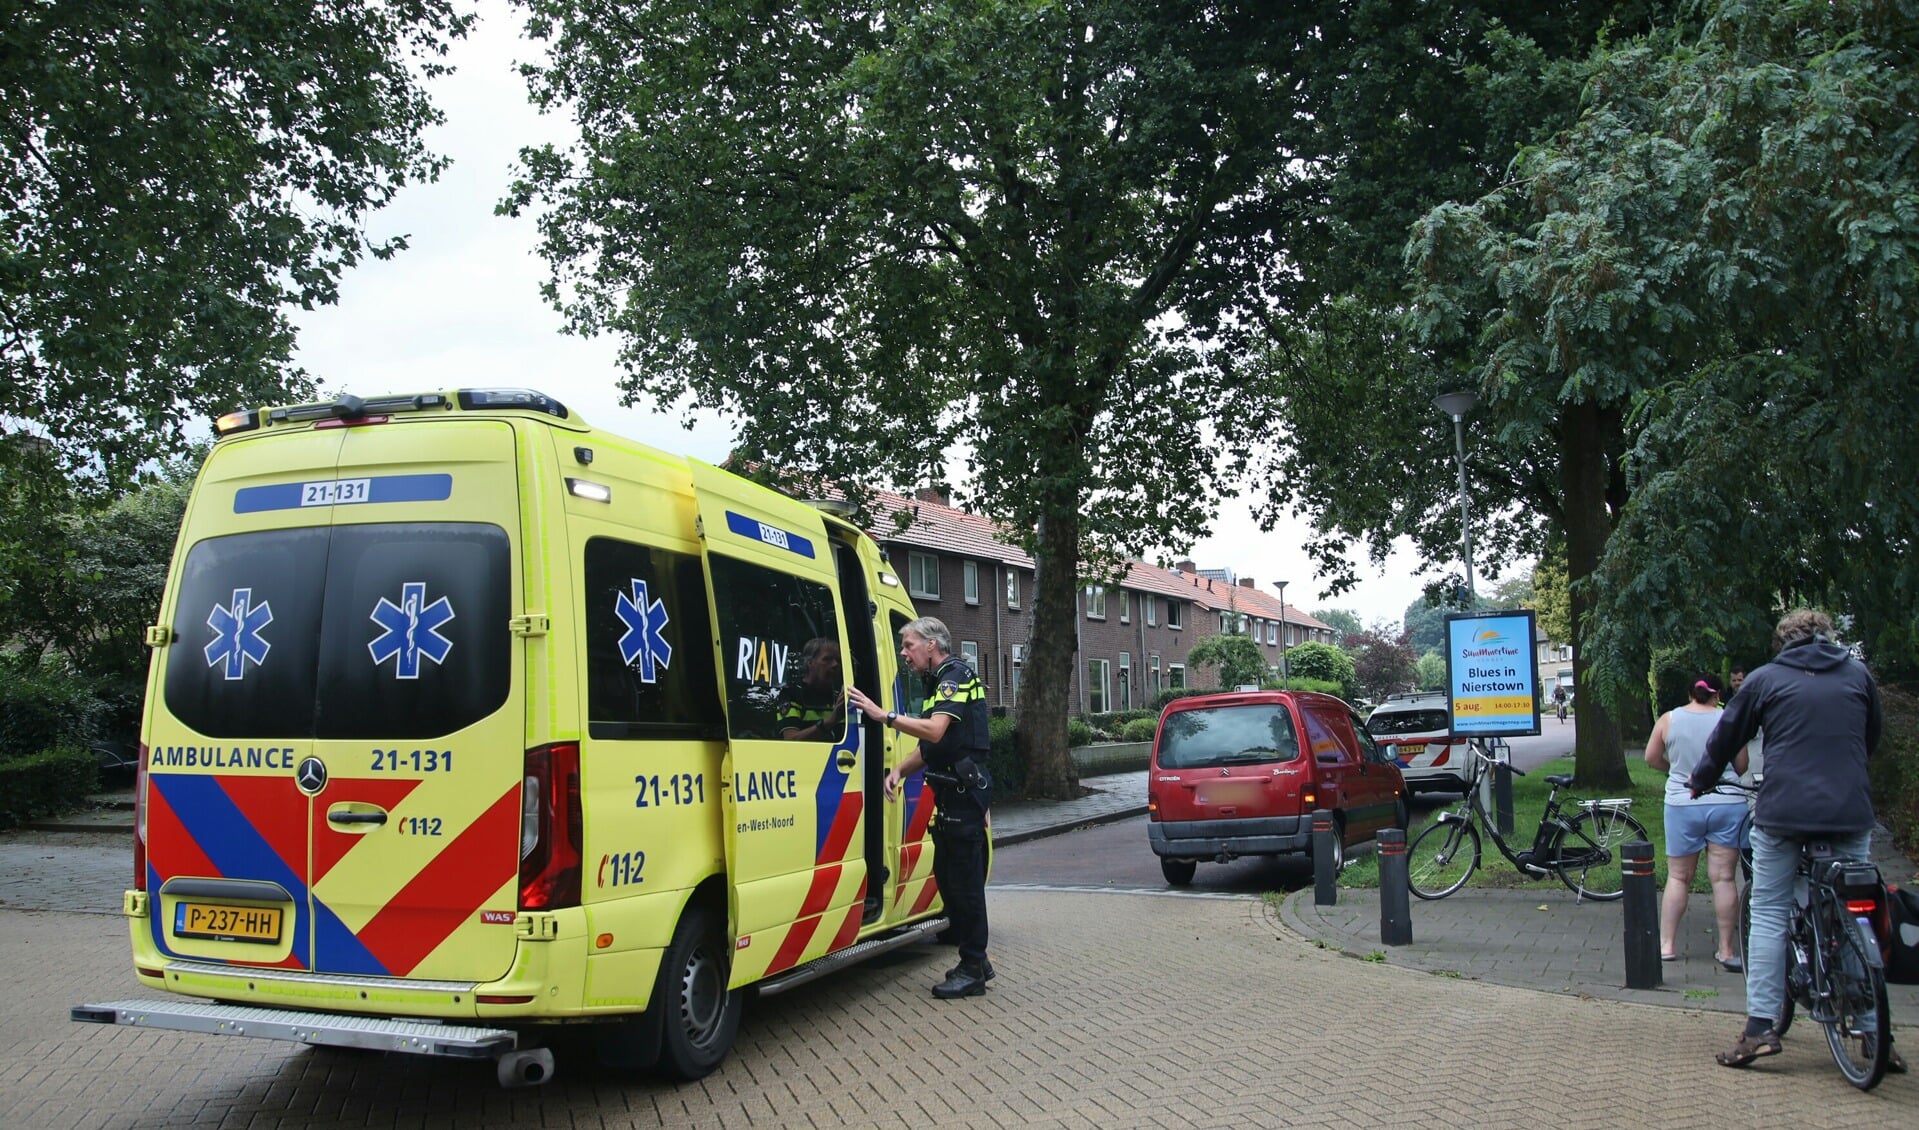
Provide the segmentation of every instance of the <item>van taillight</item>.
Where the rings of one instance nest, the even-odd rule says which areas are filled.
[[[549,910],[580,905],[582,870],[582,821],[578,744],[564,742],[526,751],[523,782],[519,909],[526,910]]]
[[[133,860],[134,868],[134,890],[144,891],[147,887],[147,850],[146,843],[148,746],[143,742],[138,745],[138,755],[134,793],[135,815]]]

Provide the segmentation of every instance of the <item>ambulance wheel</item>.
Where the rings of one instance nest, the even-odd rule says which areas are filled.
[[[728,988],[731,951],[712,911],[695,906],[685,912],[662,961],[654,1002],[663,1026],[658,1069],[665,1075],[680,1080],[697,1080],[715,1070],[728,1054],[738,1029],[744,996]]]

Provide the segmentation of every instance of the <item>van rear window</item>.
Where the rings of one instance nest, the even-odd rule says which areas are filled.
[[[1377,711],[1366,723],[1367,730],[1375,736],[1395,736],[1418,733],[1443,732],[1449,728],[1449,718],[1447,712],[1442,710],[1415,710],[1398,712]]]
[[[229,738],[411,739],[443,736],[488,716],[505,703],[511,683],[509,539],[500,527],[470,523],[387,523],[253,532],[203,540],[189,550],[179,585],[165,680],[166,706],[181,723],[207,736]]]
[[[1164,769],[1202,768],[1226,765],[1292,761],[1299,757],[1299,746],[1290,711],[1282,704],[1266,703],[1180,711],[1168,715],[1163,725],[1157,763]]]

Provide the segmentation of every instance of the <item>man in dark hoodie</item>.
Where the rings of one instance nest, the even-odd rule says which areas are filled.
[[[1750,943],[1746,957],[1747,1022],[1738,1043],[1715,1058],[1725,1066],[1741,1066],[1781,1050],[1774,1023],[1783,1010],[1785,937],[1801,841],[1817,836],[1846,858],[1866,859],[1875,818],[1869,793],[1867,761],[1881,737],[1882,721],[1880,697],[1865,666],[1833,641],[1829,616],[1802,608],[1785,614],[1774,631],[1777,659],[1750,674],[1723,713],[1688,784],[1695,796],[1713,788],[1727,764],[1764,727],[1766,764],[1754,814]],[[1903,1072],[1904,1062],[1895,1052],[1890,1069]]]

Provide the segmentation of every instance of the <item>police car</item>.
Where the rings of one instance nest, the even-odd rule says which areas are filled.
[[[1397,763],[1410,791],[1463,791],[1471,766],[1465,738],[1448,742],[1451,724],[1450,701],[1443,691],[1390,694],[1367,718],[1366,729]]]

